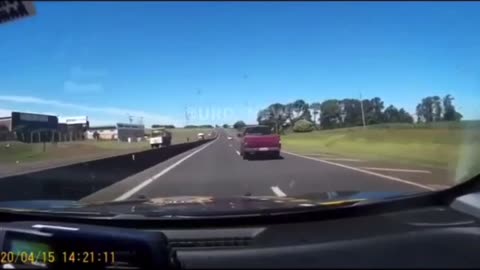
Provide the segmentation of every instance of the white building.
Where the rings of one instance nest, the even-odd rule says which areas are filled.
[[[115,124],[117,125],[108,126],[104,126],[90,127],[87,131],[87,139],[95,139],[95,134],[98,134],[98,139],[103,140],[111,140],[126,141],[124,142],[131,141],[135,141],[144,140],[145,133],[145,129],[144,125],[120,123]]]
[[[85,139],[86,135],[86,132],[89,127],[89,122],[87,116],[76,116],[74,117],[58,117],[59,126],[59,130],[63,139],[69,141],[74,140]]]

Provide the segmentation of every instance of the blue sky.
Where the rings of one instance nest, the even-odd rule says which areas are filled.
[[[144,117],[145,124],[159,123],[185,125],[185,110],[190,114],[189,123],[231,124],[240,119],[254,123],[257,110],[274,102],[286,103],[301,98],[308,102],[321,101],[330,98],[355,98],[361,91],[364,98],[382,97],[386,106],[393,104],[414,113],[416,104],[424,96],[453,94],[457,108],[468,119],[480,119],[480,15],[480,2],[408,2],[404,3],[290,2],[189,2],[101,2],[36,2],[37,16],[0,26],[0,115],[16,110],[74,116],[88,115],[93,125],[128,121],[127,114]]]

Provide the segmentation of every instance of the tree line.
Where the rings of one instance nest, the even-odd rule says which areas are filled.
[[[164,125],[154,124],[150,127],[153,128],[162,128],[173,129],[176,127],[173,125]]]
[[[211,125],[185,125],[184,128],[215,128]]]
[[[385,108],[385,104],[380,97],[376,97],[362,100],[350,98],[338,99],[329,99],[322,102],[307,103],[302,98],[288,104],[275,103],[270,105],[266,108],[259,111],[257,115],[257,120],[258,124],[271,126],[278,134],[286,129],[291,128],[295,131],[302,132],[310,131],[316,129],[328,129],[368,125],[386,123],[425,123],[439,121],[460,121],[463,116],[457,112],[453,103],[454,98],[450,94],[442,98],[438,96],[429,96],[422,99],[416,107],[416,119],[404,109],[391,105]],[[236,128],[245,126],[244,121],[237,121],[233,126]]]

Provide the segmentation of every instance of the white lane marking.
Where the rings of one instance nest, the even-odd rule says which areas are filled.
[[[311,156],[317,156],[330,157],[334,157],[334,155],[330,154],[314,153],[310,153],[312,154],[306,154],[304,155]]]
[[[340,167],[356,171],[386,179],[406,184],[411,185],[432,191],[436,190],[435,189],[428,186],[416,183],[406,180],[395,177],[390,176],[365,170],[354,167],[349,166],[316,158],[301,155],[282,150],[284,153],[299,157],[316,161],[324,163],[331,165]]]
[[[307,207],[316,206],[314,204],[304,203],[300,204],[298,205],[300,206]]]
[[[276,196],[281,197],[286,197],[287,195],[277,186],[272,186],[271,188],[273,192],[274,192]]]
[[[354,159],[344,158],[334,158],[326,157],[322,157],[322,159],[327,160],[340,161],[357,162],[366,162],[363,160]]]
[[[169,166],[157,174],[147,179],[143,182],[113,200],[115,201],[119,201],[124,200],[130,197],[137,192],[154,181],[179,165],[183,162],[199,152],[203,150],[214,143],[216,139],[211,142],[198,149],[186,156]]]
[[[338,193],[336,192],[327,192],[327,195],[328,199],[332,199],[338,197]]]
[[[368,170],[386,171],[401,172],[421,173],[431,174],[431,171],[426,170],[422,170],[404,169],[387,168],[369,167],[360,167],[360,168]]]
[[[448,185],[432,184],[430,184],[429,186],[436,189],[437,190],[446,189],[452,187]]]
[[[236,151],[237,155],[241,156],[240,155],[240,153],[237,149]]]
[[[64,230],[71,231],[78,231],[79,229],[74,227],[70,227],[60,226],[50,225],[36,224],[32,226],[32,228],[41,229],[45,228],[50,229]]]

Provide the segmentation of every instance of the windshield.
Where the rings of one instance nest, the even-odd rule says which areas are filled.
[[[19,208],[59,215],[82,210],[85,216],[102,205],[102,212],[147,213],[207,213],[221,209],[232,214],[243,209],[257,214],[260,210],[323,206],[340,207],[332,201],[368,201],[447,189],[471,179],[480,172],[480,4],[476,2],[247,2],[32,2],[0,1],[0,208]]]
[[[268,135],[272,133],[271,130],[271,128],[267,127],[263,127],[259,126],[261,127],[250,127],[245,129],[245,134],[248,135]]]
[[[157,131],[154,131],[151,133],[151,137],[157,137],[168,136],[168,133],[164,132],[166,131],[159,130],[161,131],[155,130]]]

